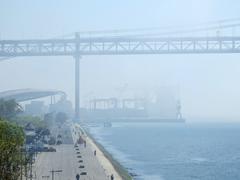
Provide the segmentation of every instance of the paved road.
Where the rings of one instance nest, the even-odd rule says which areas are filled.
[[[86,172],[87,172],[87,175],[83,175],[80,179],[87,180],[105,180],[110,179],[106,177],[104,170],[101,166],[96,157],[94,156],[92,150],[91,152],[89,147],[85,148],[83,146],[79,146],[79,150],[76,150],[73,145],[59,145],[61,146],[56,146],[57,152],[47,152],[39,154],[36,162],[33,169],[33,172],[36,172],[37,180],[42,180],[47,178],[42,178],[42,176],[50,176],[49,180],[52,177],[50,172],[49,171],[53,169],[54,170],[62,170],[63,172],[55,174],[55,180],[75,180],[76,178],[75,177],[77,173]],[[84,168],[79,168],[80,165],[84,166]],[[83,156],[80,158],[76,157],[78,156]],[[79,162],[79,160],[81,160],[84,162]],[[77,152],[81,152],[78,155]]]
[[[61,174],[56,172],[54,180],[76,180],[76,174],[79,174],[83,172],[87,172],[87,175],[82,175],[80,180],[106,180],[108,179],[104,169],[96,156],[94,156],[93,150],[90,146],[84,147],[84,145],[78,145],[78,148],[74,147],[73,138],[75,143],[79,136],[79,132],[74,133],[72,124],[70,125],[65,124],[60,128],[57,126],[55,126],[51,129],[54,136],[57,136],[58,133],[62,135],[63,144],[53,147],[56,148],[56,152],[46,152],[42,153],[37,156],[36,162],[33,167],[33,174],[37,173],[36,174],[36,179],[39,180],[48,179],[41,176],[49,176],[49,180],[51,180],[52,176],[50,172],[52,170],[62,170]],[[79,168],[80,166],[84,166],[84,168]],[[78,161],[82,160],[82,162]]]
[[[61,139],[64,144],[73,144],[72,133],[70,128],[68,124],[66,123],[62,124],[55,124],[52,126],[50,132],[51,130],[51,135],[57,139],[57,136],[60,135],[63,137]]]

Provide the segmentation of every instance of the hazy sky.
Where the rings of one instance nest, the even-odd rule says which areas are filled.
[[[99,96],[109,96],[118,95],[116,89],[128,83],[128,90],[136,95],[140,95],[147,91],[154,91],[160,86],[172,86],[180,88],[181,99],[183,107],[183,114],[188,118],[196,117],[223,118],[240,118],[240,55],[235,54],[231,55],[153,55],[131,56],[99,56],[83,57],[81,63],[81,99],[94,93]],[[0,39],[7,39],[38,38],[54,37],[78,31],[156,27],[188,24],[239,17],[240,1],[235,0],[116,0],[43,0],[39,1],[27,0],[0,0]],[[12,59],[0,63],[0,91],[21,88],[59,89],[67,92],[71,100],[73,100],[74,90],[74,60],[70,57],[27,57]]]

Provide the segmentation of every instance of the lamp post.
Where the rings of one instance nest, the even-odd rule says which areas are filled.
[[[61,170],[53,170],[53,168],[50,172],[52,173],[52,180],[54,180],[54,175],[55,173],[59,173],[63,171]]]

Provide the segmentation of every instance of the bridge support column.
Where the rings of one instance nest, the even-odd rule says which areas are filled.
[[[80,57],[81,59],[80,52],[80,35],[79,33],[75,33],[76,48],[75,51],[76,51],[75,54],[74,59],[75,57],[75,120],[80,120]]]
[[[80,72],[79,74],[80,70],[80,57],[81,59],[80,55],[77,55],[73,58],[75,58],[75,119],[78,120],[80,119]]]

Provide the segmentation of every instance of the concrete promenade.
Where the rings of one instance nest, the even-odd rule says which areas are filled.
[[[42,180],[47,179],[52,180],[52,175],[50,171],[53,170],[60,170],[63,172],[55,173],[54,176],[54,180],[76,180],[76,174],[86,173],[86,175],[80,175],[80,180],[110,180],[110,175],[113,174],[114,176],[114,180],[120,180],[122,179],[115,170],[110,162],[103,154],[93,142],[90,138],[85,135],[81,136],[86,140],[86,148],[83,144],[75,146],[72,144],[67,144],[55,145],[54,148],[56,148],[56,152],[45,152],[41,153],[37,156],[35,164],[33,166],[33,173],[37,180]],[[73,142],[75,142],[81,133],[78,128],[71,124],[70,128],[73,136]],[[96,156],[93,154],[96,149]]]
[[[86,133],[83,134],[83,131],[78,124],[75,124],[72,131],[74,132],[73,135],[73,140],[74,138],[76,142],[76,138],[80,135],[87,143],[86,152],[94,152],[96,149],[96,155],[94,158],[99,162],[97,162],[104,170],[105,175],[106,173],[107,179],[110,179],[110,176],[113,175],[114,175],[114,180],[122,180],[121,176],[118,173],[113,166],[111,162],[107,159],[103,153],[93,141],[93,140],[86,135]]]
[[[104,171],[104,170],[98,162],[96,158],[93,154],[93,152],[89,152],[90,148],[84,149],[86,148],[81,147],[80,146],[79,151],[76,150],[73,145],[61,145],[59,146],[55,146],[57,152],[45,152],[38,155],[37,160],[35,166],[34,164],[33,172],[36,172],[37,180],[47,179],[48,178],[43,178],[43,176],[50,176],[49,179],[52,179],[52,174],[48,171],[55,170],[61,170],[63,171],[59,173],[55,173],[55,180],[75,180],[76,174],[81,174],[81,173],[86,171],[87,175],[81,175],[81,179],[88,180],[106,180],[108,179]],[[84,168],[79,168],[80,166],[84,166]],[[80,152],[80,154],[77,154],[77,152]],[[78,156],[82,156],[79,159]],[[81,160],[84,162],[79,162]]]

